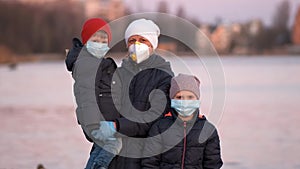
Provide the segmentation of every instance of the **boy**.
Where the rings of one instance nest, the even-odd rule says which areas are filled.
[[[115,108],[111,97],[110,90],[111,79],[116,68],[115,62],[109,58],[103,58],[109,49],[108,44],[111,38],[110,29],[108,25],[104,20],[97,18],[93,18],[86,21],[83,26],[81,34],[83,45],[79,45],[76,52],[68,54],[66,61],[67,68],[72,70],[72,75],[75,81],[74,86],[74,93],[77,105],[76,114],[78,122],[81,126],[87,139],[92,142],[94,142],[86,168],[89,169],[108,168],[109,164],[116,154],[118,154],[121,148],[121,138],[116,139],[112,137],[105,139],[101,138],[96,134],[92,134],[92,130],[99,129],[99,121],[112,121],[119,117],[115,110]],[[105,129],[106,122],[102,127],[104,131]]]
[[[217,131],[213,125],[207,121],[205,117],[199,113],[200,103],[200,88],[199,90],[200,81],[195,76],[180,74],[171,80],[170,96],[171,100],[171,112],[165,115],[165,117],[155,123],[151,128],[149,132],[149,137],[145,145],[144,152],[144,156],[148,156],[142,162],[142,169],[154,168],[167,169],[167,168],[178,169],[200,168],[203,169],[220,169],[223,163],[221,157],[219,139]]]

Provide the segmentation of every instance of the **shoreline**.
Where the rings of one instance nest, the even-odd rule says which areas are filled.
[[[7,64],[11,65],[21,63],[32,62],[53,61],[64,61],[66,56],[62,54],[58,53],[43,53],[39,54],[27,54],[23,56],[19,55],[9,55],[3,56],[3,54],[1,59],[0,57],[0,65],[4,65]],[[226,54],[218,54],[219,57],[250,57],[254,56],[265,57],[276,57],[289,56],[293,56],[300,57],[300,54],[296,53],[293,54],[285,52],[268,52],[264,53],[254,53],[236,54],[232,53]],[[109,54],[109,56],[116,59],[120,59],[126,56],[128,54],[125,52],[113,52]],[[192,52],[179,52],[175,53],[176,56],[185,57],[191,57],[195,56],[196,58],[196,54]]]

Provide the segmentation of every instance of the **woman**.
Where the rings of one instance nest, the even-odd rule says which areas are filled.
[[[121,116],[114,121],[115,127],[110,128],[112,132],[103,132],[100,125],[99,134],[104,138],[108,138],[114,136],[122,138],[122,148],[118,157],[117,155],[111,163],[110,168],[119,169],[140,169],[143,145],[143,139],[147,137],[147,134],[152,124],[169,109],[167,106],[170,100],[168,98],[170,83],[173,73],[170,66],[170,63],[165,61],[161,56],[154,53],[158,45],[158,37],[160,33],[160,29],[153,21],[144,19],[138,19],[129,24],[125,33],[125,40],[128,48],[129,56],[122,61],[121,67],[116,70],[112,83],[112,92],[115,105]]]

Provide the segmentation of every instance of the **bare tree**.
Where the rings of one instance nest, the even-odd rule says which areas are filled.
[[[17,54],[36,53],[45,53],[49,52],[53,53],[62,52],[67,47],[71,46],[71,39],[75,36],[79,37],[82,23],[83,23],[84,17],[80,4],[69,1],[64,1],[61,3],[50,3],[46,5],[30,5],[14,2],[10,2],[0,1],[0,34],[1,44],[8,47]],[[67,7],[72,10],[66,10]],[[78,10],[74,10],[74,9],[78,8]]]
[[[290,5],[288,0],[285,0],[278,4],[278,6],[276,12],[274,15],[273,22],[273,30],[275,33],[275,45],[282,45],[286,44],[290,42],[290,32],[288,28],[288,23],[290,15],[289,16],[290,10]]]
[[[163,13],[168,13],[168,11],[167,2],[164,1],[160,1],[158,5],[158,12]]]
[[[278,31],[280,32],[282,31],[286,31],[288,28],[288,23],[290,15],[289,16],[290,10],[290,5],[288,0],[285,0],[278,4],[276,12],[274,15],[273,22],[273,28]]]
[[[176,15],[181,18],[185,19],[186,17],[185,11],[182,5],[180,5],[177,10],[177,11]]]

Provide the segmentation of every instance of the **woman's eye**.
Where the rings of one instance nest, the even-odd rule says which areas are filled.
[[[131,39],[130,41],[129,39],[129,43],[135,43],[137,41],[135,39]]]

